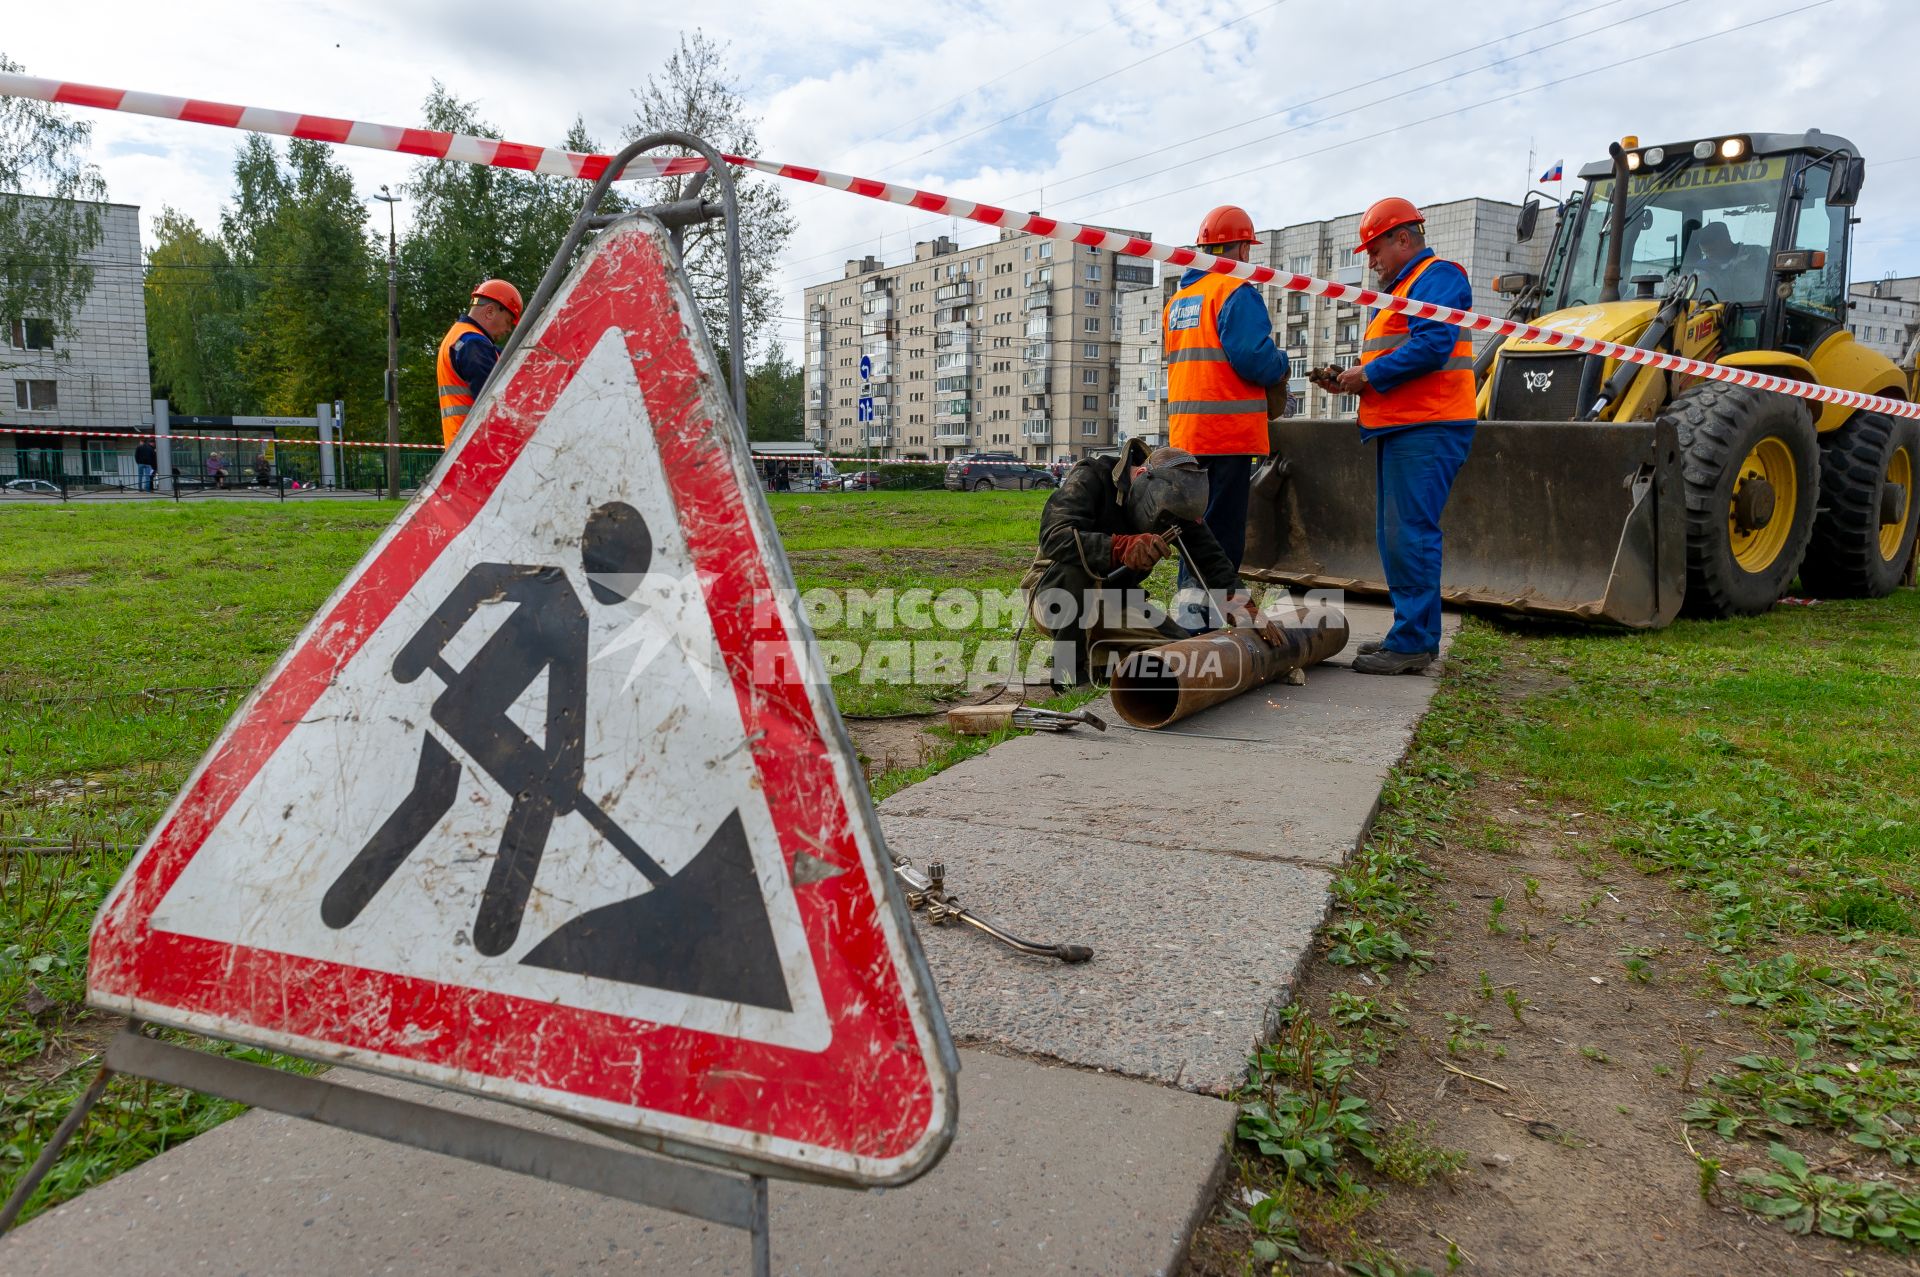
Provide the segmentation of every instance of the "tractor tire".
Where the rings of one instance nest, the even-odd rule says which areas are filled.
[[[1801,577],[1806,593],[1825,598],[1885,597],[1899,585],[1914,550],[1916,531],[1920,526],[1913,507],[1915,477],[1920,473],[1920,422],[1861,411],[1823,439],[1819,510]]]
[[[1688,615],[1709,618],[1759,614],[1770,609],[1796,575],[1805,556],[1815,516],[1819,484],[1820,450],[1809,412],[1799,399],[1708,380],[1688,388],[1671,402],[1661,416],[1675,425],[1680,452],[1686,517],[1687,584],[1684,609]]]

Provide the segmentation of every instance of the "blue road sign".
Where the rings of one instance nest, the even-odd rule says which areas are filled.
[[[861,396],[858,401],[858,421],[863,423],[870,422],[874,419],[874,404],[872,396]]]
[[[864,355],[860,358],[859,367],[859,373],[862,381],[871,380],[872,362],[870,356]]]

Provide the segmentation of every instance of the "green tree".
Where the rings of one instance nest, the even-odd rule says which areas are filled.
[[[246,291],[225,244],[178,211],[164,206],[154,226],[154,246],[148,250],[144,294],[155,395],[167,398],[175,409],[188,414],[222,415],[252,411],[252,398],[240,372],[240,349],[245,329]]]
[[[768,358],[748,374],[746,390],[747,432],[752,441],[797,441],[803,438],[802,401],[802,373],[800,367],[789,362],[783,344],[776,342],[770,344]]]
[[[724,66],[724,48],[698,30],[683,34],[663,69],[634,94],[639,104],[626,134],[628,141],[655,131],[676,130],[697,134],[723,153],[753,155],[758,153],[757,119],[749,115]],[[741,229],[744,327],[748,352],[766,345],[779,308],[776,274],[777,259],[793,233],[794,224],[787,199],[767,178],[736,170]],[[723,348],[727,340],[727,282],[724,226],[710,221],[685,231],[684,266],[712,340]],[[683,197],[692,176],[678,176],[649,182],[647,202],[669,202]],[[718,197],[711,180],[702,194]]]
[[[295,139],[282,160],[272,142],[255,136],[244,143],[235,165],[236,197],[222,217],[223,239],[235,267],[244,303],[238,364],[251,404],[270,414],[305,415],[321,402],[344,399],[347,437],[382,438],[385,428],[383,374],[385,354],[384,282],[367,226],[368,210],[327,144]]]
[[[528,302],[580,207],[589,186],[574,178],[545,176],[438,159],[416,165],[402,193],[411,205],[410,227],[401,246],[401,355],[402,437],[410,441],[439,443],[441,436],[434,368],[439,345],[449,325],[465,310],[473,287],[489,276],[512,281]],[[496,138],[501,134],[477,114],[476,107],[435,80],[423,108],[424,127]],[[595,152],[599,149],[578,118],[562,143],[569,150]],[[611,194],[603,210],[616,212],[623,204]]]
[[[0,96],[0,330],[26,317],[49,319],[57,332],[71,332],[73,317],[93,287],[93,270],[84,258],[99,244],[104,230],[99,202],[106,200],[106,186],[97,169],[85,159],[92,127],[69,118],[61,109],[32,99]],[[19,73],[25,69],[0,54],[0,70]]]

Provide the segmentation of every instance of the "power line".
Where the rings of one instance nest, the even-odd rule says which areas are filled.
[[[875,172],[883,173],[929,155],[1059,101],[1065,98],[1190,45],[1239,23],[1279,7],[1289,0],[1273,0],[1267,4],[1206,31],[1089,80],[999,119],[937,144],[928,149],[881,167]]]
[[[1232,180],[1439,121],[1658,56],[1737,33],[1830,4],[1834,0],[1812,0],[1812,2],[1725,29],[1645,51],[1619,60],[1433,115],[1228,174],[1208,178],[1209,183]],[[1075,218],[1082,221],[1185,192],[1190,187],[1182,185]]]
[[[1475,45],[1466,47],[1436,58],[1333,90],[1266,114],[1196,136],[1179,143],[1136,154],[1110,164],[1051,180],[1060,183],[1071,182],[1181,146],[1242,127],[1276,115],[1282,115],[1389,80],[1395,79],[1426,67],[1506,42],[1543,29],[1618,5],[1627,0],[1606,0],[1606,2]],[[1375,105],[1472,75],[1496,66],[1528,57],[1569,42],[1609,30],[1692,0],[1674,0],[1675,3],[1648,10],[1585,32],[1462,72],[1433,81],[1425,85],[1303,124],[1285,132],[1292,132],[1310,128]],[[834,256],[841,252],[863,246],[871,236],[839,248],[797,259],[790,267]],[[1260,138],[1184,162],[1192,163],[1270,138]],[[908,228],[910,233],[937,227],[946,219],[931,219]],[[1076,199],[1085,198],[1114,188],[1108,187],[1070,197]],[[1161,169],[1128,180],[1140,180],[1171,169]],[[1043,188],[1035,187],[1012,193],[1016,195],[1032,194]],[[789,275],[781,281],[789,284],[799,279],[799,275]]]

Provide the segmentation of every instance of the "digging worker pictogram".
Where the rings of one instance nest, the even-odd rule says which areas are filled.
[[[474,289],[469,310],[457,319],[443,338],[437,356],[437,384],[444,443],[451,445],[498,360],[501,346],[521,317],[523,302],[518,289],[506,280],[488,279]]]
[[[722,823],[696,857],[673,876],[585,792],[589,614],[563,569],[556,566],[481,562],[469,571],[395,657],[391,672],[398,683],[412,683],[430,670],[445,686],[431,708],[432,723],[510,796],[510,806],[472,928],[472,944],[481,956],[496,957],[514,947],[555,822],[576,812],[648,880],[651,889],[639,896],[591,911],[561,926],[521,959],[531,965],[785,1009],[789,1001],[746,836],[737,812]],[[430,731],[426,731],[413,787],[324,894],[321,919],[334,930],[351,925],[453,807],[461,785],[462,761]],[[633,595],[654,557],[651,533],[638,510],[617,501],[595,508],[581,537],[581,552],[594,602],[613,606]],[[442,653],[483,605],[514,605],[463,669],[453,669]],[[537,742],[510,717],[510,708],[542,678],[548,680],[543,740]]]

